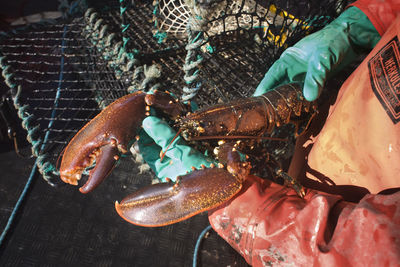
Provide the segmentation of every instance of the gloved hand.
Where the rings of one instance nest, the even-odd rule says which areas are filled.
[[[180,135],[176,137],[176,133],[165,121],[153,116],[149,116],[143,120],[143,131],[138,142],[140,152],[147,163],[161,181],[166,181],[166,177],[174,180],[177,176],[186,174],[190,170],[191,172],[192,166],[199,169],[202,164],[210,168],[210,164],[214,162],[198,151],[187,145]],[[160,158],[160,153],[165,152],[165,155],[163,159]]]
[[[254,96],[258,96],[282,84],[293,82],[304,82],[303,94],[306,99],[310,101],[317,99],[327,79],[336,72],[342,69],[357,58],[357,53],[366,49],[370,50],[374,47],[381,37],[368,18],[361,10],[355,7],[350,7],[345,11],[336,19],[321,30],[304,38],[294,45],[283,52],[280,58],[271,67],[256,89]]]

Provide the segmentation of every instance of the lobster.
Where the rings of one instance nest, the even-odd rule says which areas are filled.
[[[315,103],[306,101],[302,95],[300,84],[288,84],[276,88],[260,96],[241,99],[225,104],[219,104],[187,114],[187,107],[175,99],[167,92],[155,91],[152,95],[139,91],[125,96],[112,103],[81,129],[71,140],[65,149],[60,166],[60,177],[64,182],[77,185],[84,171],[95,163],[95,167],[90,170],[88,180],[79,190],[83,193],[88,193],[100,184],[110,173],[121,154],[126,154],[131,141],[136,140],[142,121],[149,114],[150,106],[160,110],[175,121],[181,135],[188,141],[218,139],[220,145],[215,151],[219,164],[210,168],[193,169],[190,173],[177,177],[175,182],[171,181],[147,186],[138,190],[115,204],[118,214],[132,224],[149,227],[162,226],[178,222],[221,205],[233,197],[241,190],[243,182],[252,170],[252,163],[242,159],[240,152],[244,149],[240,140],[247,139],[257,141],[267,134],[271,134],[274,128],[290,123],[294,123],[306,115],[308,124],[317,111]],[[274,173],[288,181],[301,196],[305,195],[304,188],[279,168],[275,168]]]

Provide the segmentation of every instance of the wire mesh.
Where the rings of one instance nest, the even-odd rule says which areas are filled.
[[[7,65],[7,71],[12,73],[13,90],[16,97],[18,107],[33,145],[35,156],[46,155],[46,161],[50,161],[54,168],[50,167],[51,171],[56,174],[56,162],[64,147],[67,140],[71,138],[83,124],[90,120],[100,109],[99,95],[102,101],[108,102],[121,96],[126,92],[121,81],[115,78],[113,70],[108,67],[106,62],[97,53],[95,49],[91,49],[84,37],[81,35],[82,21],[75,20],[71,22],[62,22],[52,25],[44,25],[34,29],[30,29],[14,35],[2,41],[0,47],[3,60],[3,65]]]
[[[104,1],[88,2],[89,9],[83,10],[81,14],[59,19],[50,23],[40,24],[25,28],[2,38],[0,44],[1,65],[4,77],[14,96],[14,102],[24,123],[36,157],[40,157],[39,166],[43,176],[51,183],[58,181],[57,161],[70,138],[87,122],[112,101],[133,90],[141,89],[143,76],[138,70],[144,66],[155,64],[161,68],[161,76],[156,82],[162,81],[161,88],[182,96],[182,88],[201,85],[201,89],[195,98],[200,107],[250,95],[269,67],[286,48],[311,32],[320,28],[338,15],[347,1],[334,0],[314,1],[280,1],[226,0],[218,1],[175,2],[174,7],[183,6],[186,34],[181,30],[177,36],[170,29],[163,38],[159,38],[170,18],[167,13],[177,10],[160,6],[160,2],[138,1],[129,3],[122,16],[118,1]],[[158,14],[164,11],[164,22]],[[121,30],[124,21],[130,25]]]
[[[0,39],[0,65],[5,82],[13,96],[14,104],[26,130],[42,176],[51,184],[59,183],[57,166],[59,158],[69,141],[81,127],[114,100],[130,92],[140,89],[147,89],[159,83],[161,89],[169,90],[181,98],[185,96],[184,89],[201,89],[192,95],[200,107],[251,95],[267,70],[286,48],[313,31],[317,30],[336,17],[343,9],[347,1],[341,0],[278,1],[228,0],[224,1],[210,0],[161,2],[113,0],[103,1],[87,1],[87,7],[74,14],[49,22],[35,24],[4,35]],[[138,253],[131,251],[128,244],[123,252],[128,263],[134,253],[143,255],[143,267],[152,253],[145,245]],[[152,65],[161,69],[161,76],[146,85],[145,69]],[[280,147],[273,146],[276,155],[290,155],[293,142],[289,142]],[[178,231],[174,231],[159,247],[169,249]],[[178,250],[184,251],[186,235],[180,234]],[[116,175],[122,179],[127,179],[129,166]],[[192,226],[179,229],[186,234]],[[104,197],[112,186],[98,195]],[[154,233],[154,239],[160,241],[159,235]],[[127,189],[137,185],[128,185]],[[146,258],[146,251],[151,254]]]

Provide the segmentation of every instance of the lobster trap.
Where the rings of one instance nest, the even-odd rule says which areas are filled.
[[[267,70],[286,48],[308,34],[321,28],[337,16],[343,10],[347,3],[341,0],[308,1],[228,0],[181,0],[131,1],[121,0],[117,1],[74,1],[61,7],[64,15],[60,19],[34,24],[2,35],[0,43],[0,64],[3,76],[23,126],[26,130],[38,168],[45,180],[51,184],[58,183],[57,160],[68,142],[80,128],[110,103],[125,94],[139,90],[167,89],[184,101],[193,100],[201,107],[251,95]],[[287,151],[287,145],[278,151]]]
[[[250,96],[269,68],[285,49],[307,35],[321,28],[335,18],[348,5],[346,0],[285,0],[157,0],[153,2],[142,0],[135,1],[117,0],[101,1],[61,1],[62,17],[33,24],[7,32],[0,32],[0,66],[4,80],[0,84],[0,91],[5,97],[10,98],[30,142],[36,167],[47,182],[53,186],[59,183],[58,161],[70,139],[89,121],[113,101],[129,93],[140,90],[148,91],[153,89],[168,90],[183,101],[192,101],[202,107]],[[276,158],[284,160],[290,157],[294,138],[285,143],[267,142]],[[147,240],[147,245],[139,248],[140,253],[133,252],[125,246],[120,254],[112,252],[115,257],[124,258],[131,264],[132,255],[141,254],[143,258],[142,266],[148,266],[145,256],[153,257],[147,249],[152,242]],[[169,235],[162,248],[170,249],[172,237],[179,236],[186,242],[186,236],[181,232],[194,230],[188,223],[185,228],[176,229],[177,235],[172,234],[172,230],[166,231]],[[129,166],[134,171],[116,170],[119,177],[141,176],[137,167]],[[181,255],[186,255],[185,245],[179,240],[174,240]],[[285,128],[280,128],[273,136],[288,135]],[[154,239],[160,240],[160,233],[155,230]],[[92,267],[90,260],[99,256],[94,253],[92,258],[86,257]],[[187,266],[186,262],[170,266]],[[136,238],[129,227],[129,236]],[[141,255],[135,259],[140,266]],[[68,231],[70,223],[62,225]],[[104,189],[101,196],[110,194]],[[109,234],[117,239],[114,231]],[[49,198],[46,203],[54,202]],[[77,255],[73,250],[70,255]],[[94,246],[99,243],[95,239]],[[78,220],[81,225],[86,223]]]

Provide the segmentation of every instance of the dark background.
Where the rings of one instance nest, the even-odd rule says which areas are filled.
[[[39,173],[35,172],[32,185],[4,241],[0,247],[0,266],[191,266],[195,244],[199,234],[208,224],[207,214],[202,214],[180,223],[168,227],[146,228],[132,225],[122,220],[115,211],[114,203],[141,186],[145,179],[151,179],[150,175],[138,175],[138,169],[130,158],[124,158],[108,179],[95,191],[86,195],[79,193],[78,188],[68,185],[51,186],[44,181]],[[30,146],[26,140],[26,133],[21,127],[21,123],[12,107],[7,109],[7,123],[0,118],[0,229],[4,229],[15,205],[32,171],[35,159],[30,156]],[[199,256],[198,266],[247,266],[243,259],[224,241],[213,230],[202,242]],[[58,1],[45,0],[35,1],[23,0],[5,1],[1,0],[0,5],[0,30],[10,30],[9,22],[16,18],[45,11],[57,10]],[[7,137],[8,125],[16,134],[16,138],[21,157],[15,153],[14,142]],[[0,87],[1,96],[8,89],[1,80]]]

